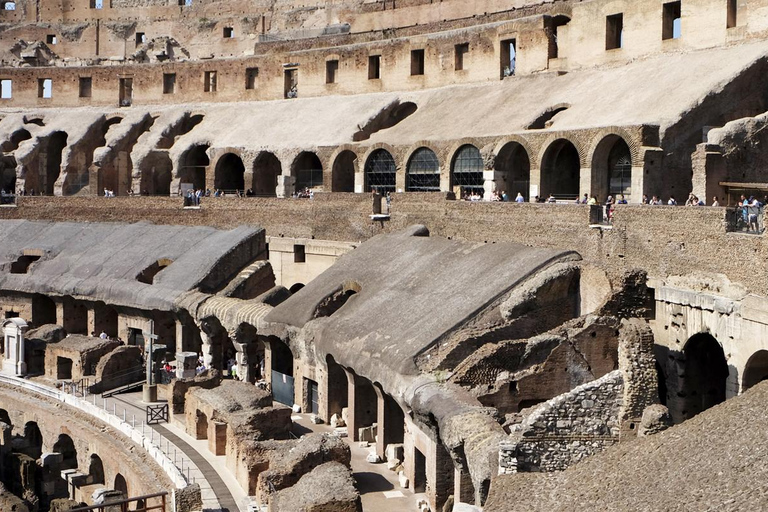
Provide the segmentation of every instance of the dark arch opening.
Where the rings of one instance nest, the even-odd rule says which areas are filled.
[[[88,473],[89,479],[91,484],[104,484],[105,480],[103,464],[101,459],[96,453],[90,455],[89,462]]]
[[[30,421],[25,424],[24,429],[24,437],[29,448],[28,455],[34,459],[38,459],[42,455],[43,437],[37,423]]]
[[[194,115],[186,115],[177,125],[168,126],[162,134],[161,138],[158,142],[156,147],[159,149],[168,149],[172,148],[178,138],[188,133],[204,120],[204,115],[200,114]]]
[[[546,151],[542,160],[540,197],[545,197],[551,194],[560,199],[573,200],[579,196],[580,164],[579,154],[575,146],[569,141],[565,139],[558,139],[552,143]]]
[[[345,370],[337,363],[330,353],[326,358],[328,373],[327,378],[328,382],[327,399],[327,408],[328,420],[334,413],[341,417],[342,409],[348,406],[348,381]]]
[[[516,142],[511,142],[504,145],[496,158],[496,169],[501,172],[504,183],[505,190],[510,197],[515,197],[518,192],[527,200],[529,199],[530,179],[530,162],[528,154],[524,147],[520,144]]]
[[[421,147],[412,154],[408,162],[406,172],[406,191],[431,192],[435,192],[440,190],[440,165],[436,154],[430,149],[425,147]]]
[[[122,493],[124,497],[128,497],[128,490],[126,481],[124,477],[119,473],[117,473],[114,480],[114,490],[118,491]]]
[[[627,200],[631,192],[631,176],[632,164],[630,148],[624,139],[617,135],[611,134],[602,139],[596,147],[592,159],[592,189],[591,193],[601,201],[609,195],[617,196],[624,195]]]
[[[53,451],[62,455],[63,459],[60,468],[63,469],[75,469],[78,467],[77,454],[73,440],[66,434],[60,434],[57,441],[53,447]]]
[[[394,159],[390,153],[383,149],[376,149],[368,158],[365,164],[364,175],[364,191],[367,192],[374,189],[381,194],[385,194],[388,192],[394,193],[396,189],[396,165]]]
[[[215,179],[214,188],[233,193],[236,191],[244,191],[244,178],[245,168],[242,160],[238,155],[231,153],[227,153],[218,160],[215,172]]]
[[[10,418],[9,413],[4,409],[0,409],[0,422],[4,423],[12,427],[13,425]]]
[[[160,153],[153,165],[153,178],[152,189],[155,195],[161,195],[166,196],[170,195],[172,176],[172,163],[168,154],[166,153]]]
[[[768,380],[768,350],[760,350],[750,357],[745,367],[742,388],[744,391],[765,380]]]
[[[309,189],[323,186],[323,168],[320,160],[317,155],[311,152],[302,152],[295,159],[292,166],[292,174],[296,177],[295,186],[297,190]]]
[[[282,170],[280,161],[274,154],[267,152],[263,152],[258,156],[254,162],[253,175],[253,191],[255,196],[270,197],[276,197],[276,189],[278,180],[278,176],[282,174]]]
[[[481,196],[484,194],[484,180],[483,176],[484,162],[479,149],[473,145],[465,145],[460,147],[453,159],[451,167],[451,187],[462,187],[462,194],[477,194]]]
[[[334,162],[332,170],[332,183],[331,187],[333,192],[354,192],[354,180],[357,161],[357,156],[353,151],[347,150],[343,150],[337,157]]]
[[[206,174],[210,161],[207,152],[209,145],[195,145],[186,151],[180,159],[180,163],[179,178],[182,183],[189,183],[196,189],[200,190],[205,189],[206,183]]]
[[[67,144],[68,135],[64,132],[59,131],[51,135],[48,141],[46,153],[47,157],[45,169],[45,174],[41,176],[40,188],[46,195],[52,195],[54,191],[54,185],[59,176],[61,171],[62,153]]]
[[[2,144],[2,152],[12,152],[16,150],[23,141],[31,139],[32,137],[29,131],[23,128],[13,132],[9,140]]]
[[[302,289],[305,285],[302,283],[296,283],[289,288],[290,293],[294,294],[295,293]]]
[[[272,370],[273,370],[288,376],[293,376],[293,353],[287,344],[273,337],[270,342],[272,361]]]
[[[532,130],[536,129],[537,130],[543,129],[551,127],[554,122],[554,118],[560,113],[568,109],[570,107],[567,105],[553,107],[548,109],[544,112],[527,127],[527,129]]]
[[[208,338],[210,346],[210,357],[211,355],[210,367],[223,371],[227,366],[227,362],[234,357],[236,352],[233,343],[228,334],[217,318],[213,317],[208,317],[201,323],[201,329]]]
[[[715,338],[706,333],[700,333],[691,337],[684,347],[682,357],[674,374],[678,379],[676,389],[673,389],[668,380],[668,405],[673,418],[683,420],[688,419],[705,410],[724,401],[726,397],[726,383],[729,373],[727,362],[722,348]]]

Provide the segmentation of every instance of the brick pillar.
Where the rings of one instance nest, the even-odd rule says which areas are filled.
[[[404,414],[395,400],[384,392],[377,384],[373,386],[377,396],[377,428],[376,453],[383,459],[385,459],[386,446],[390,444],[398,444],[403,443],[404,429]]]
[[[456,502],[459,502],[467,504],[474,505],[475,497],[475,492],[473,483],[469,472],[465,470],[455,469],[454,472],[454,489],[453,494]]]
[[[448,498],[454,491],[454,467],[452,459],[447,451],[441,443],[430,439],[428,450],[426,457],[427,485],[426,493],[432,510],[441,510]]]
[[[353,442],[359,441],[359,434],[358,429],[369,426],[376,422],[376,418],[378,410],[378,402],[376,392],[373,385],[368,380],[358,376],[351,371],[345,369],[348,381],[348,409],[347,420],[348,434]]]

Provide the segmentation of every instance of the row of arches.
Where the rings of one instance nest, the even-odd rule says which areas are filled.
[[[450,159],[449,172],[445,174],[438,156],[433,149],[425,146],[418,147],[406,157],[404,191],[409,192],[434,192],[461,187],[463,191],[482,195],[486,186],[486,164],[479,148],[472,144],[464,144],[455,151]],[[240,156],[230,152],[221,156],[216,163],[214,171],[214,187],[224,190],[238,190],[253,189],[254,195],[274,196],[278,177],[282,172],[281,162],[273,153],[263,152],[255,160],[251,172],[247,171]],[[594,151],[592,193],[600,198],[609,194],[630,196],[632,189],[632,156],[628,143],[619,135],[609,135],[600,142]],[[577,198],[581,191],[581,157],[578,149],[571,141],[563,138],[552,141],[541,158],[540,197],[551,194],[559,198]],[[496,187],[511,193],[519,192],[528,199],[531,181],[531,158],[525,146],[517,142],[508,142],[497,152],[492,170],[500,175]],[[398,163],[390,150],[378,148],[370,152],[363,163],[363,191],[374,189],[381,193],[394,192],[398,189]],[[295,177],[296,190],[330,185],[323,182],[323,164],[315,153],[306,151],[299,154],[291,165],[291,175]],[[338,152],[332,163],[330,190],[336,192],[353,192],[355,188],[355,177],[358,167],[358,155],[349,148]],[[205,171],[211,163],[207,155],[208,146],[194,146],[183,156],[181,180],[193,184],[197,188],[205,188]]]

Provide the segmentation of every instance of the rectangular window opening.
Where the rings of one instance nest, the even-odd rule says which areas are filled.
[[[287,99],[293,99],[298,97],[298,69],[288,69],[284,71],[284,97]]]
[[[326,62],[326,83],[331,84],[336,83],[339,66],[339,60],[330,60]]]
[[[294,263],[305,263],[306,261],[305,245],[294,244]]]
[[[373,55],[369,56],[368,63],[368,80],[376,80],[380,79],[381,75],[381,55]]]
[[[16,10],[16,6],[15,2],[4,2],[0,5],[2,5],[2,10],[5,10],[12,11]]]
[[[224,27],[223,30],[223,37],[226,38],[234,38],[234,31],[233,27]]]
[[[45,78],[47,79],[38,79],[38,97],[41,98],[48,99],[52,98],[52,79]]]
[[[252,68],[246,68],[246,79],[245,88],[248,90],[252,90],[256,88],[256,82],[259,72],[259,67],[254,67]]]
[[[465,57],[469,52],[469,43],[465,43],[461,44],[455,45],[455,70],[460,71],[465,69]]]
[[[681,1],[677,1],[663,4],[663,17],[662,40],[677,39],[681,37]]]
[[[606,17],[606,50],[618,49],[623,47],[623,13],[611,15]]]
[[[727,0],[727,28],[733,28],[737,26],[738,2],[738,0]]]
[[[411,50],[411,75],[413,76],[424,75],[425,67],[425,49],[419,49],[417,50]]]
[[[204,75],[204,92],[216,92],[217,88],[217,71],[206,71]]]
[[[103,0],[90,0],[90,8],[95,9],[102,9],[103,7]]]
[[[146,37],[145,33],[141,32],[137,32],[135,35],[135,46],[138,47],[145,43],[146,41]]]
[[[0,99],[12,99],[12,79],[0,79]]]
[[[46,43],[52,45],[56,45],[57,43],[57,38],[56,36],[52,34],[48,34],[46,37]]]
[[[500,59],[501,79],[504,79],[505,77],[514,76],[516,65],[516,39],[508,39],[506,40],[502,40],[500,44]]]
[[[175,92],[176,77],[176,73],[163,73],[163,94],[174,94]]]
[[[79,77],[79,98],[91,98],[92,94],[92,77]]]

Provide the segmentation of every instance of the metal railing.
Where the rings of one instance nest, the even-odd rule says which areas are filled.
[[[729,210],[727,220],[727,231],[732,232],[740,232],[748,234],[753,234],[757,235],[763,233],[765,229],[764,218],[764,206],[739,206]]]
[[[111,512],[116,510],[116,507],[119,507],[120,512],[127,512],[130,510],[133,512],[146,512],[157,511],[166,512],[167,491],[153,494],[146,495],[119,500],[91,506],[71,509],[71,512],[88,512],[92,511],[105,512]],[[160,503],[153,505],[148,504],[150,500],[159,500]],[[130,504],[135,504],[135,508],[129,509]]]

